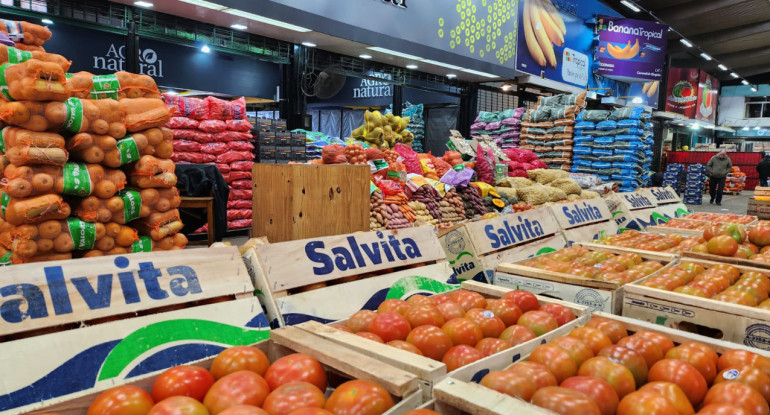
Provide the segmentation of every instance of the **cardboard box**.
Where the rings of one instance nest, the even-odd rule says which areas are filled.
[[[589,200],[556,204],[551,207],[552,212],[557,221],[568,244],[579,242],[591,241],[603,238],[604,236],[618,233],[617,225],[613,219],[611,214],[604,199],[591,199]]]
[[[291,133],[287,132],[276,132],[276,145],[279,146],[291,146],[292,142]]]
[[[293,160],[293,155],[292,148],[288,146],[277,146],[276,149],[276,160],[281,161],[288,161]]]
[[[292,132],[291,135],[291,146],[294,147],[305,147],[306,145],[306,135],[303,133],[298,133]]]
[[[646,216],[643,211],[637,218],[637,211],[641,211],[653,208],[657,206],[656,199],[649,191],[642,189],[640,191],[629,193],[612,193],[606,196],[605,199],[618,228],[621,232],[627,229],[642,230],[651,224],[643,220]]]
[[[258,137],[258,141],[260,146],[275,146],[277,142],[276,139],[276,133],[272,131],[268,131],[270,132],[260,132]]]
[[[261,161],[268,160],[277,160],[277,150],[276,146],[269,146],[265,145],[259,147],[259,158]]]
[[[272,126],[275,131],[280,132],[285,132],[287,129],[287,124],[286,120],[282,119],[276,119],[272,120]]]

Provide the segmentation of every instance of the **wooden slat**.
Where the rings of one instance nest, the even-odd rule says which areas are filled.
[[[642,250],[631,248],[615,246],[589,242],[583,242],[578,245],[591,249],[615,254],[634,253],[641,255],[647,260],[658,261],[667,263],[672,262],[678,258],[678,255],[669,253]]]
[[[657,233],[662,234],[674,234],[686,236],[699,236],[703,234],[703,231],[691,229],[685,229],[670,227],[663,225],[658,225],[654,226],[646,227],[645,231]]]
[[[526,403],[522,400],[511,397],[474,383],[468,383],[448,378],[435,386],[433,392],[435,400],[440,403],[444,403],[465,413],[476,415],[554,415],[551,412]]]
[[[745,266],[763,269],[765,273],[770,269],[770,263],[737,258],[731,257],[727,257],[705,253],[688,251],[682,253],[683,259],[697,259],[720,262],[738,266]]]
[[[483,295],[494,298],[501,298],[504,294],[513,290],[508,288],[487,284],[481,283],[474,281],[465,281],[461,284],[461,288],[471,291],[479,292]],[[578,317],[590,314],[590,310],[588,307],[565,301],[543,296],[536,295],[537,299],[542,303],[554,303],[562,305],[568,308]]]

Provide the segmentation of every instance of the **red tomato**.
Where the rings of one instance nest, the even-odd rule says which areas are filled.
[[[559,327],[558,323],[554,317],[548,312],[537,310],[524,312],[516,324],[530,328],[538,337]]]
[[[244,404],[246,405],[261,406],[271,389],[266,380],[259,375],[250,371],[244,370],[229,374],[216,381],[214,385],[210,388],[205,397],[203,403],[212,415],[215,415],[233,406]]]
[[[381,337],[375,334],[374,333],[361,331],[361,332],[356,333],[357,336],[361,337],[380,343],[385,343]]]
[[[199,401],[203,400],[209,388],[214,384],[215,380],[211,373],[202,367],[194,366],[178,366],[165,371],[155,379],[152,389],[152,396],[155,402],[159,402],[171,396],[187,396]]]
[[[520,361],[509,367],[507,370],[527,379],[531,379],[535,384],[536,388],[539,389],[548,386],[559,386],[555,376],[550,371],[547,367],[539,363],[527,361]]]
[[[694,347],[679,346],[671,349],[666,353],[665,358],[670,359],[677,359],[689,363],[699,371],[710,386],[716,375],[716,365],[710,356],[703,351]]]
[[[165,399],[154,405],[147,415],[209,415],[207,408],[197,400],[186,396],[173,396]]]
[[[735,254],[738,250],[738,244],[735,239],[729,236],[725,235],[719,235],[721,236],[716,236],[707,242],[708,253],[716,255],[725,256],[731,256]]]
[[[653,341],[659,348],[664,356],[671,348],[675,347],[673,341],[664,335],[655,332],[643,330],[634,334],[638,336],[644,337]]]
[[[630,394],[623,398],[618,406],[617,415],[679,415],[675,407],[664,397],[656,393],[647,391],[638,391]]]
[[[268,369],[264,378],[270,386],[271,391],[282,385],[290,382],[301,381],[309,382],[319,388],[320,390],[325,391],[327,386],[327,377],[323,367],[317,360],[309,356],[300,353],[296,353],[282,357],[274,362]]]
[[[306,407],[323,408],[325,401],[324,393],[315,386],[306,382],[291,382],[280,386],[271,392],[264,401],[262,408],[271,415],[288,415],[291,411]]]
[[[125,385],[109,389],[101,393],[91,404],[88,409],[87,415],[146,415],[154,405],[153,400],[149,393],[142,389],[131,385]]]
[[[749,411],[741,407],[730,404],[712,404],[704,406],[698,413],[698,415],[752,415]]]
[[[445,319],[439,310],[434,306],[413,306],[404,315],[411,327],[416,327],[424,325],[431,325],[440,327],[445,323]]]
[[[610,384],[604,380],[599,378],[588,376],[575,376],[565,380],[560,386],[563,388],[571,389],[583,393],[594,401],[599,408],[602,415],[614,415],[616,411],[619,401],[617,394]]]
[[[716,377],[714,381],[715,384],[726,381],[735,381],[747,384],[760,393],[768,401],[770,401],[770,378],[757,368],[749,366],[739,369],[726,369],[720,372]]]
[[[417,327],[411,331],[407,337],[407,342],[420,350],[421,354],[425,356],[438,361],[442,360],[445,354],[453,345],[453,343],[449,335],[443,330],[431,325],[426,325]]]
[[[633,374],[636,385],[642,385],[647,382],[648,370],[647,364],[643,356],[635,351],[619,345],[612,345],[604,348],[598,353],[598,356],[603,356],[611,359],[623,365]]]
[[[682,347],[690,347],[698,349],[707,354],[714,363],[715,367],[718,367],[719,357],[715,350],[708,346],[702,343],[696,342],[686,342],[679,345]]]
[[[434,301],[436,305],[441,304],[448,301],[452,301],[448,295],[444,294],[436,294],[431,297]]]
[[[446,364],[447,368],[447,372],[450,372],[481,359],[485,357],[482,352],[468,345],[458,345],[452,347],[447,351],[442,359],[442,363]]]
[[[398,340],[393,341],[386,343],[393,347],[420,355],[423,355],[422,351],[414,345],[406,341]]]
[[[482,329],[483,337],[492,337],[496,338],[500,336],[506,327],[504,322],[491,311],[478,308],[473,308],[466,313],[466,318],[467,318],[477,324]]]
[[[478,308],[485,309],[487,306],[487,302],[485,298],[480,294],[476,292],[465,291],[461,291],[452,296],[452,300],[461,306],[466,312],[473,308]]]
[[[465,316],[465,310],[458,304],[452,301],[448,301],[435,306],[439,311],[447,322],[455,318],[461,318]]]
[[[601,411],[595,402],[583,393],[570,389],[559,387],[553,387],[549,386],[536,391],[532,398],[531,403],[555,412],[561,415],[601,415]]]
[[[594,354],[598,354],[600,350],[607,346],[613,345],[609,337],[602,332],[596,329],[584,326],[577,328],[568,334],[568,336],[577,338],[585,342],[590,347]]]
[[[575,320],[576,316],[574,314],[570,309],[563,305],[555,303],[546,303],[539,307],[540,311],[545,311],[552,315],[556,320],[559,326],[561,326],[571,321]]]
[[[656,393],[667,399],[674,407],[680,415],[690,415],[694,414],[694,409],[683,390],[676,384],[668,382],[651,382],[639,388],[639,391],[646,391]]]
[[[697,407],[703,400],[707,391],[707,384],[705,380],[698,370],[688,363],[679,360],[671,359],[664,359],[659,361],[649,369],[648,378],[649,381],[662,381],[675,383],[683,390],[694,407]]]
[[[752,366],[757,368],[770,377],[770,359],[745,350],[740,350],[734,349],[725,352],[720,356],[718,364],[718,370],[720,371],[731,368],[737,368],[739,369],[746,366]]]
[[[588,360],[582,364],[578,371],[578,376],[593,376],[604,380],[610,384],[615,390],[620,400],[628,394],[634,391],[636,388],[634,377],[626,367],[607,358],[602,356],[598,356]]]
[[[502,320],[506,327],[516,324],[522,313],[521,309],[512,301],[499,299],[500,300],[487,300],[487,310],[491,311]]]
[[[480,382],[481,385],[507,395],[520,398],[528,402],[537,389],[535,384],[532,380],[511,371],[492,371],[484,376]]]
[[[408,298],[407,298],[406,302],[412,307],[417,306],[436,306],[437,304],[435,300],[431,297],[421,294],[415,294]]]
[[[463,344],[471,346],[475,346],[483,337],[483,333],[480,327],[475,323],[469,319],[465,318],[458,318],[449,321],[443,325],[441,329],[447,334],[454,345],[458,345]]]
[[[325,404],[324,409],[336,415],[381,415],[395,405],[389,392],[378,384],[367,380],[353,380],[344,383],[335,389]]]
[[[504,330],[499,337],[499,338],[507,341],[515,346],[517,345],[533,339],[537,337],[533,331],[527,327],[519,325],[513,325]]]
[[[514,290],[503,295],[502,300],[510,300],[514,303],[520,308],[523,313],[525,313],[529,311],[536,310],[540,307],[539,301],[535,295],[529,292],[522,290]]]
[[[409,323],[405,317],[395,312],[386,312],[384,313],[378,313],[371,322],[369,331],[379,336],[385,343],[393,340],[405,340],[411,329]]]
[[[410,309],[412,305],[403,300],[399,299],[385,299],[379,306],[377,310],[378,313],[389,312],[395,312],[404,315]]]
[[[575,362],[565,350],[553,344],[543,344],[534,349],[530,355],[529,360],[533,362],[542,364],[548,368],[554,375],[559,383],[563,382],[566,379],[577,374],[578,367]]]
[[[732,404],[742,407],[754,415],[767,415],[770,411],[767,401],[763,398],[761,394],[748,385],[740,382],[722,382],[713,386],[708,392],[704,400],[704,405],[716,403]]]
[[[262,409],[254,406],[248,405],[237,405],[227,409],[218,415],[271,415]]]
[[[642,336],[636,334],[622,339],[616,344],[618,345],[633,350],[642,355],[649,367],[651,367],[657,362],[665,357],[660,348],[654,341]]]
[[[561,348],[566,352],[579,368],[582,363],[591,358],[594,357],[594,354],[588,345],[581,340],[573,337],[561,337],[553,340],[549,343]]]
[[[489,356],[507,349],[513,347],[510,343],[504,340],[496,338],[484,338],[475,345],[475,348],[482,352],[485,357]]]
[[[360,310],[351,316],[346,323],[346,326],[354,333],[361,331],[369,331],[372,320],[377,316],[376,312],[369,310]]]

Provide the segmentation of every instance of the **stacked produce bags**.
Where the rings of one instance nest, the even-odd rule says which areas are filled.
[[[510,109],[499,112],[489,112],[481,111],[474,122],[471,127],[471,138],[481,138],[482,135],[488,135],[503,149],[518,147],[520,142],[520,130],[521,118],[525,111],[523,107],[522,108]]]
[[[163,102],[153,78],[122,72],[98,77],[86,72],[64,75],[71,64],[65,57],[43,52],[41,40],[32,54],[0,44],[0,56],[10,60],[0,67],[7,88],[2,90],[4,101],[0,106],[0,119],[7,124],[0,137],[0,167],[6,183],[0,191],[0,243],[3,247],[6,261],[18,263],[68,259],[74,256],[95,256],[154,250],[182,249],[188,241],[177,231],[182,228],[178,212],[179,196],[175,188],[174,164],[169,158],[173,151],[170,131],[161,127],[170,119],[170,112]],[[47,29],[37,25],[25,23],[34,33],[45,33]]]
[[[181,97],[177,95],[164,94],[163,99],[173,112],[173,117],[166,126],[172,129],[174,140],[174,151],[173,160],[179,163],[213,164],[217,166],[230,187],[230,199],[227,206],[228,229],[251,228],[252,214],[252,167],[254,158],[251,129],[251,123],[247,121],[245,99],[226,101],[213,97],[202,99]]]
[[[423,116],[423,112],[424,108],[423,104],[418,104],[414,105],[408,102],[403,105],[402,113],[402,117],[407,117],[409,121],[406,128],[414,134],[414,138],[412,144],[413,149],[418,152],[423,152],[423,147],[425,139],[425,124]]]
[[[582,111],[586,104],[586,93],[579,94],[565,94],[548,97],[540,97],[535,108],[526,112],[522,118],[521,147],[535,152],[541,160],[550,168],[561,169],[569,172],[572,166],[573,150],[573,135],[576,116]]]

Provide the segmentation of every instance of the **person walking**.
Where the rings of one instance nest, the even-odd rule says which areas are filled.
[[[710,159],[707,165],[707,174],[709,178],[710,204],[716,203],[720,207],[726,178],[728,173],[731,172],[732,166],[732,161],[727,155],[726,150],[722,149],[719,153]]]
[[[757,166],[756,169],[758,173],[759,177],[760,186],[764,187],[768,187],[768,177],[770,177],[770,153],[765,153],[763,158]]]

